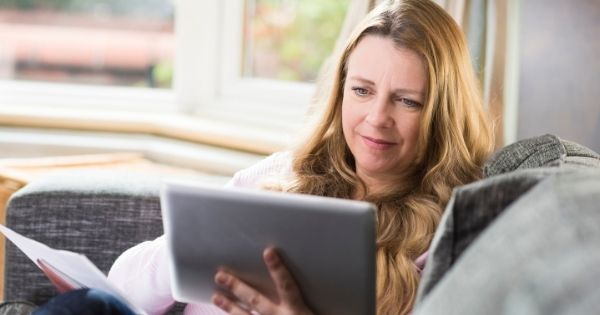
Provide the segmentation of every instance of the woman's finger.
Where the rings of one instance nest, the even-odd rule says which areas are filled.
[[[248,306],[251,310],[255,310],[262,314],[272,314],[277,306],[271,301],[259,292],[234,276],[220,269],[215,276],[215,283],[228,290],[244,304]]]
[[[263,253],[263,257],[277,290],[279,296],[282,302],[293,308],[305,308],[305,306],[301,293],[295,280],[282,261],[274,248],[267,248]]]
[[[212,300],[213,304],[229,314],[234,315],[251,315],[250,311],[245,310],[238,305],[237,304],[221,294],[215,293],[212,298]]]

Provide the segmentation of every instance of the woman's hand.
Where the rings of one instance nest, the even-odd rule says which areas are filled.
[[[294,279],[273,248],[267,248],[263,253],[263,258],[275,285],[279,299],[279,303],[275,303],[253,288],[234,276],[223,271],[218,271],[215,277],[215,283],[221,287],[231,292],[244,306],[234,302],[219,293],[215,293],[212,299],[213,303],[220,308],[230,314],[235,315],[241,314],[248,315],[257,313],[263,315],[311,315],[313,314],[305,304],[300,291]]]

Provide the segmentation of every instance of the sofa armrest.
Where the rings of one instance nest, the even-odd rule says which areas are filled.
[[[118,255],[128,248],[140,242],[158,237],[162,234],[162,225],[159,200],[160,178],[131,173],[104,171],[75,171],[77,172],[59,173],[36,180],[13,195],[7,208],[7,226],[25,236],[44,243],[53,248],[69,250],[86,255],[99,269],[106,273]],[[5,261],[5,300],[26,300],[40,305],[56,294],[57,292],[39,269],[15,246],[7,241]]]
[[[574,169],[600,168],[600,155],[592,150],[578,143],[562,139],[553,134],[547,134],[521,140],[502,148],[493,154],[486,162],[484,166],[484,177],[489,177],[522,169],[549,167],[567,168]]]

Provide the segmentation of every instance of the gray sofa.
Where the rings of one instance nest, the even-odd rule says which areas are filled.
[[[158,237],[162,234],[162,224],[160,210],[159,191],[162,178],[157,176],[144,176],[135,173],[96,171],[78,171],[72,172],[57,173],[31,183],[13,195],[7,208],[7,226],[19,233],[58,249],[65,249],[84,254],[101,270],[106,273],[119,254],[135,244]],[[58,293],[45,276],[22,252],[11,243],[7,241],[5,260],[5,301],[28,301],[40,305]],[[178,304],[172,313],[176,313],[183,308]]]
[[[424,273],[414,314],[535,314],[536,308],[549,298],[541,289],[530,295],[514,292],[526,292],[532,286],[540,286],[555,279],[552,268],[569,268],[569,260],[581,258],[587,268],[596,263],[591,280],[577,282],[578,278],[566,279],[576,287],[600,282],[598,251],[589,250],[599,238],[600,212],[588,209],[600,203],[600,155],[586,148],[550,135],[524,140],[502,149],[489,160],[485,167],[487,179],[456,189],[435,236]],[[18,232],[54,247],[83,253],[106,273],[116,257],[127,248],[144,240],[152,239],[162,234],[158,193],[161,179],[100,172],[76,172],[47,177],[32,183],[13,195],[7,209],[7,225]],[[25,300],[40,305],[57,293],[33,263],[11,244],[6,245],[5,300]],[[535,240],[547,233],[562,242],[559,250],[570,244],[568,258],[553,250],[553,243],[521,241],[535,239],[526,232],[537,232]],[[569,221],[568,231],[582,231],[583,219],[590,220],[590,228],[580,233],[556,233],[564,214],[582,219]],[[558,195],[573,203],[552,205]],[[508,276],[515,268],[519,269],[517,280]],[[589,291],[596,295],[600,292],[597,288]],[[178,313],[181,308],[179,304],[173,312]]]

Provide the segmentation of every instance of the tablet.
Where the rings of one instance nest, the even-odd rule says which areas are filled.
[[[168,182],[161,188],[161,201],[163,221],[170,261],[170,272],[173,294],[176,300],[188,303],[210,303],[212,296],[218,289],[213,280],[218,267],[225,268],[272,299],[278,302],[276,291],[262,258],[263,250],[269,246],[275,247],[298,283],[308,306],[317,314],[375,315],[375,205],[365,202],[297,194],[228,187],[218,187],[186,182]]]

